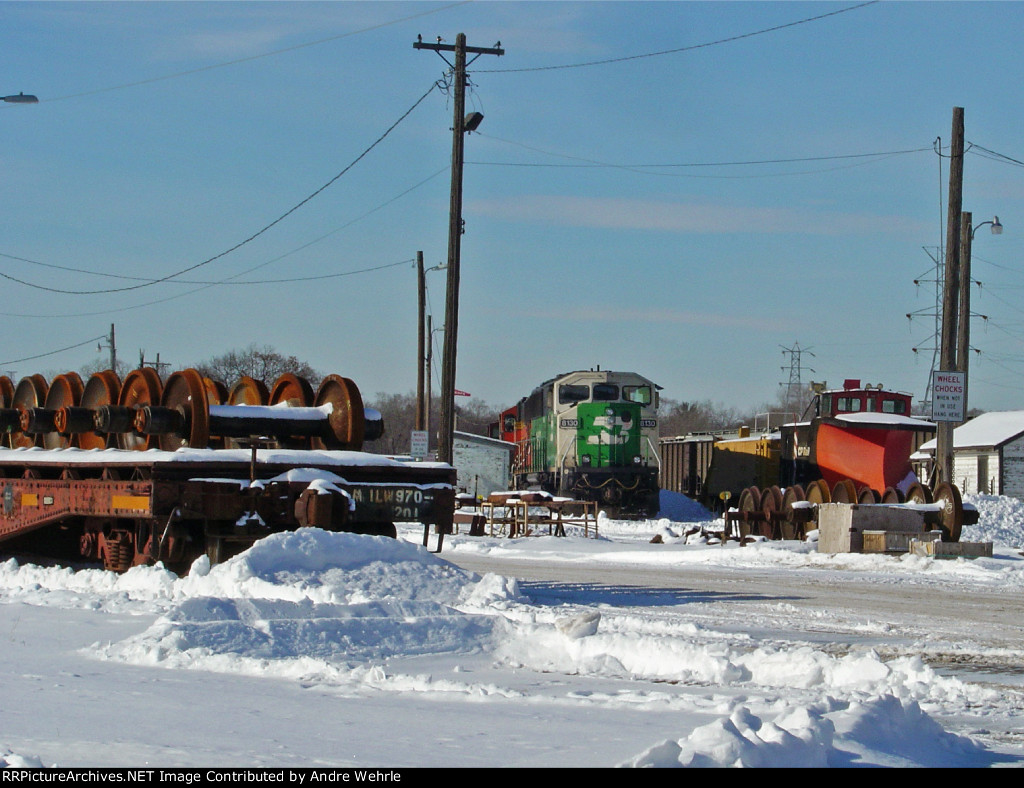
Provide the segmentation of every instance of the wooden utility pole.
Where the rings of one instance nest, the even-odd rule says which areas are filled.
[[[417,394],[414,429],[420,431],[425,428],[425,403],[424,382],[426,360],[425,349],[425,275],[423,259],[423,251],[418,251],[417,256],[418,321],[417,362]]]
[[[467,47],[465,33],[458,33],[455,45],[442,44],[439,37],[436,44],[424,43],[421,39],[413,43],[413,48],[433,50],[437,52],[454,52],[456,62],[451,66],[453,77],[453,140],[451,166],[451,187],[445,316],[439,434],[438,439],[438,460],[449,464],[453,461],[456,355],[458,321],[462,219],[462,190],[464,133],[474,129],[482,117],[476,113],[471,125],[467,125],[465,105],[467,53],[500,55],[505,54],[499,44],[492,48]]]
[[[973,216],[971,212],[962,212],[961,216],[959,261],[960,269],[956,370],[964,373],[964,387],[963,396],[965,415],[967,410],[970,339],[970,309],[971,262],[973,233]]]
[[[117,375],[117,359],[116,352],[115,329],[115,324],[112,323],[110,329],[109,342],[110,358],[110,369]]]
[[[939,371],[954,371],[958,369],[957,348],[957,311],[959,307],[960,267],[960,252],[964,143],[964,109],[954,106],[950,150],[949,193],[940,354]],[[953,421],[938,421],[937,428],[935,482],[953,482]]]

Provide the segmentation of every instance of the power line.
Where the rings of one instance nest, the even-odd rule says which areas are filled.
[[[338,227],[291,250],[225,279],[214,281],[204,281],[177,279],[173,283],[210,285],[231,284],[248,284],[281,283],[304,280],[309,278],[300,278],[250,281],[238,283],[231,280],[279,261],[310,247],[382,209],[418,188],[450,168],[446,166],[383,203]],[[94,276],[154,283],[158,280],[143,277],[95,271],[43,262],[0,252],[0,257],[52,269]],[[327,275],[322,278],[343,276],[386,268],[397,263],[356,271]]]
[[[130,306],[114,309],[77,313],[63,313],[46,315],[0,312],[0,315],[11,317],[35,318],[87,317],[113,314],[159,304],[198,293],[216,286],[229,285],[277,284],[337,278],[382,270],[409,264],[414,262],[411,258],[399,262],[384,264],[378,266],[325,275],[276,280],[268,280],[235,282],[228,280],[206,283],[202,286],[186,292]]]
[[[975,148],[983,152],[976,154],[982,157],[1016,166],[1024,166],[1024,162],[1006,155],[995,152],[975,143],[970,143],[971,147],[969,151],[973,152]]]
[[[871,159],[871,161],[854,164],[848,166],[859,166],[872,163],[894,156],[929,151],[930,147],[852,154],[838,154],[818,156],[712,162],[659,163],[643,164],[616,164],[547,150],[477,132],[479,136],[541,154],[569,160],[580,163],[562,164],[500,162],[470,162],[476,166],[489,166],[571,168],[608,168],[639,172],[643,174],[679,177],[677,173],[650,172],[649,170],[660,168],[671,169],[751,166],[776,164],[818,162],[857,159]],[[807,170],[799,172],[735,176],[697,176],[686,174],[682,177],[739,178],[772,177],[823,172],[827,170]]]
[[[611,64],[696,50],[733,42],[817,21],[875,4],[880,0],[869,0],[868,2],[800,20],[708,42],[666,50],[635,55],[571,64],[513,69],[476,70],[477,73],[515,73],[569,69]]]
[[[0,362],[0,366],[5,366],[20,363],[26,361],[33,360],[53,355],[81,347],[106,338],[106,335],[101,335],[80,343],[53,351],[19,359]]]
[[[33,288],[56,293],[75,295],[85,295],[108,294],[135,290],[165,282],[213,262],[233,252],[256,239],[323,192],[349,171],[381,142],[424,101],[437,86],[434,84],[397,120],[379,137],[347,166],[323,185],[284,213],[248,237],[224,251],[205,260],[163,277],[135,285],[99,290],[72,290],[55,288],[28,282],[0,271],[0,277]]]
[[[47,103],[78,98],[160,82],[226,67],[295,51],[339,40],[433,14],[463,5],[472,0],[462,0],[444,6],[353,31],[259,54],[156,77],[136,81],[48,99],[42,99],[39,103]]]

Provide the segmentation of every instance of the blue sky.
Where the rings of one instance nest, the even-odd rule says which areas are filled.
[[[949,144],[954,106],[965,109],[964,206],[977,224],[998,215],[1006,231],[994,237],[982,226],[975,239],[973,309],[971,374],[971,405],[989,410],[1023,408],[1024,340],[1024,147],[1020,133],[1024,94],[1020,81],[1024,4],[1013,2],[653,2],[220,2],[1,2],[0,93],[38,94],[38,105],[0,104],[2,374],[59,373],[96,360],[96,341],[114,322],[120,356],[135,362],[141,349],[178,369],[255,342],[353,379],[365,394],[412,392],[416,381],[416,252],[432,267],[447,258],[452,105],[437,83],[448,67],[436,53],[412,48],[416,34],[506,50],[471,63],[468,108],[486,115],[478,132],[467,136],[457,388],[493,404],[510,404],[555,373],[596,366],[636,370],[661,384],[664,396],[747,408],[771,401],[790,374],[785,348],[803,347],[803,382],[860,378],[924,396],[935,343],[935,260],[945,238],[948,162],[934,150]],[[444,273],[430,272],[429,303],[437,327],[443,322]]]

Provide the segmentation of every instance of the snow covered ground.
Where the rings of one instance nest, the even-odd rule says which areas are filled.
[[[795,638],[793,629],[771,629],[793,611],[784,601],[701,599],[643,583],[644,571],[684,572],[691,567],[769,571],[783,584],[804,573],[838,585],[850,578],[908,589],[933,588],[940,609],[943,588],[1019,594],[1024,587],[1024,503],[988,495],[969,498],[983,516],[963,537],[996,544],[993,558],[942,560],[910,556],[822,555],[812,542],[711,546],[700,533],[711,516],[682,497],[663,494],[663,518],[643,523],[600,521],[600,538],[448,536],[440,556],[423,550],[421,529],[404,527],[398,540],[305,530],[267,538],[242,555],[213,568],[200,560],[183,579],[159,568],[136,568],[123,575],[0,561],[0,682],[0,766],[232,767],[587,766],[1024,766],[1024,686],[984,681],[936,669],[911,646],[883,654],[871,644],[901,625],[862,620],[863,647],[831,648],[826,636]],[[632,577],[629,587],[573,583],[519,583],[515,563],[540,557],[569,567],[620,566]],[[476,555],[504,561],[508,571],[480,577],[448,561]],[[1024,666],[1024,657],[1012,646],[997,655],[1009,672]]]

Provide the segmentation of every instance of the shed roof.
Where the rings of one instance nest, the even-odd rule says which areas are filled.
[[[476,434],[458,431],[454,431],[453,436],[454,440],[460,440],[466,443],[471,443],[476,444],[490,448],[498,449],[509,452],[514,450],[515,444],[500,439],[496,439]]]
[[[953,449],[999,448],[1024,434],[1024,410],[985,413],[953,429]],[[919,448],[924,451],[935,451],[936,440],[929,440]]]

